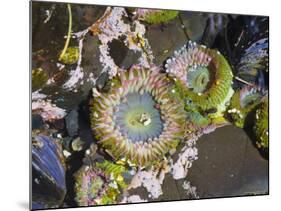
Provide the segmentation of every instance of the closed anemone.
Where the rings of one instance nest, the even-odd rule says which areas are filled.
[[[256,144],[258,148],[260,148],[266,152],[267,153],[268,153],[269,139],[269,122],[268,111],[269,107],[268,98],[267,98],[257,107],[259,107],[256,112],[254,129],[254,133],[255,133],[257,140]]]
[[[190,41],[177,51],[175,51],[174,55],[165,62],[165,71],[175,80],[177,90],[185,100],[192,101],[192,105],[188,103],[187,107],[194,107],[201,111],[214,110],[218,111],[214,115],[218,115],[225,111],[227,102],[229,101],[233,93],[232,84],[232,80],[233,76],[231,68],[225,58],[216,50],[206,48],[205,46],[199,45]]]
[[[76,195],[75,199],[78,205],[81,206],[88,206],[100,204],[104,204],[104,199],[108,197],[107,196],[109,191],[109,176],[105,174],[102,170],[93,166],[82,166],[75,174],[75,191]]]
[[[92,99],[91,116],[91,123],[94,134],[101,146],[115,159],[125,159],[137,165],[145,166],[161,159],[171,150],[175,148],[180,140],[183,136],[184,132],[185,115],[183,102],[177,96],[174,91],[174,87],[169,78],[156,67],[152,67],[148,70],[138,66],[133,66],[130,70],[121,72],[109,82],[111,85],[109,92],[104,93],[100,93]]]
[[[236,126],[242,128],[245,126],[246,120],[249,113],[253,111],[259,103],[262,97],[262,95],[256,88],[249,86],[245,86],[240,90],[236,91],[232,98],[231,99],[230,104],[228,108],[228,113],[231,119]]]

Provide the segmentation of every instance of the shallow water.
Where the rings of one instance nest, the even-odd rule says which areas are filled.
[[[42,68],[52,81],[43,84],[40,90],[40,94],[45,94],[47,99],[61,108],[68,114],[72,111],[78,112],[78,117],[59,120],[52,123],[46,128],[40,116],[33,114],[32,119],[32,128],[44,130],[52,129],[63,136],[64,140],[68,138],[80,137],[84,144],[83,150],[79,152],[73,152],[67,162],[66,180],[68,191],[64,201],[64,206],[76,206],[74,199],[74,181],[73,174],[80,168],[86,150],[94,140],[90,125],[89,108],[90,93],[94,85],[106,90],[107,73],[102,72],[103,65],[100,61],[99,37],[86,34],[83,38],[81,49],[81,65],[66,65],[62,67],[58,60],[58,56],[63,48],[68,26],[68,14],[65,4],[32,2],[32,68]],[[153,201],[160,201],[186,199],[194,199],[192,195],[188,195],[182,186],[185,181],[190,181],[191,185],[196,187],[198,198],[222,197],[248,195],[268,194],[268,160],[262,157],[254,145],[255,140],[249,128],[244,130],[231,125],[218,129],[212,133],[203,136],[197,141],[198,159],[194,161],[186,178],[179,180],[174,180],[172,176],[167,173],[162,187],[163,193],[158,199],[147,199]],[[220,29],[233,20],[234,16],[229,15],[210,15],[206,13],[180,12],[180,17],[166,24],[152,25],[145,24],[146,30],[145,36],[149,42],[155,59],[154,64],[161,65],[177,49],[186,44],[188,39],[204,44],[208,47],[219,48],[229,61],[232,67],[236,64],[239,57],[236,52],[232,54],[228,50],[235,44],[231,37],[227,40],[220,38],[225,36],[226,31]],[[88,5],[72,5],[72,11],[73,22],[72,33],[81,32],[98,20],[107,8]],[[129,49],[119,40],[114,40],[109,44],[110,50],[110,55],[118,66],[126,69],[138,61],[141,55]],[[67,90],[63,85],[69,80],[71,71],[78,70],[82,67],[83,76],[75,86]],[[148,194],[144,187],[128,191],[131,195],[136,194],[146,199]],[[79,46],[80,37],[71,39],[70,46]],[[108,157],[103,153],[98,153],[96,157]],[[76,126],[65,129],[70,122]],[[210,22],[219,24],[212,29]],[[235,82],[234,86],[241,86],[240,82]],[[268,87],[268,77],[264,84]],[[245,24],[241,19],[241,26]]]

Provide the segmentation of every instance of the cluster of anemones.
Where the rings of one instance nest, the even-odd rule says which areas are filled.
[[[188,109],[192,109],[202,111],[208,113],[212,113],[212,115],[221,115],[223,111],[225,111],[227,102],[229,101],[233,93],[232,82],[233,75],[230,66],[224,57],[217,50],[209,49],[202,45],[198,45],[190,40],[187,45],[185,45],[179,50],[174,53],[173,57],[167,60],[165,66],[166,71],[171,77],[175,79],[177,90],[186,101]]]
[[[262,99],[262,95],[256,88],[249,86],[245,86],[240,90],[236,92],[235,93],[232,98],[230,102],[230,104],[227,111],[230,117],[232,122],[238,127],[243,128],[245,124],[246,118],[250,112],[254,110],[254,108],[259,104],[261,97]]]
[[[161,73],[159,68],[153,66],[149,69],[145,69],[139,66],[134,66],[127,71],[122,71],[114,78],[110,82],[110,91],[105,93],[94,91],[94,97],[92,101],[91,114],[91,122],[95,137],[111,156],[117,160],[122,158],[127,160],[136,165],[145,166],[161,159],[168,153],[177,146],[178,142],[182,139],[184,132],[185,114],[182,103],[175,93],[174,85],[165,73]]]

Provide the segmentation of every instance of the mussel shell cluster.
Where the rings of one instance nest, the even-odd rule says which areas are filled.
[[[47,136],[42,135],[38,135],[33,138],[32,143],[32,200],[34,208],[38,207],[45,208],[51,208],[61,206],[64,199],[66,193],[65,170],[64,164],[62,158],[62,152],[60,147],[54,140]]]

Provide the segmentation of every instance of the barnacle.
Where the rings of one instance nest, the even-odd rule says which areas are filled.
[[[254,131],[255,133],[257,138],[257,142],[256,143],[258,147],[263,149],[266,150],[268,149],[269,136],[268,115],[269,104],[268,103],[268,98],[265,99],[259,106],[259,107],[256,112],[256,116],[255,120]]]
[[[165,10],[147,9],[136,9],[135,12],[136,15],[135,16],[140,20],[142,20],[150,24],[153,24],[166,23],[174,19],[178,16],[179,12],[180,11],[169,10]]]
[[[220,54],[217,50],[209,49],[204,46],[196,44],[196,43],[189,41],[187,45],[183,46],[180,50],[176,51],[173,56],[166,61],[165,68],[166,72],[175,80],[176,85],[176,89],[180,96],[186,100],[186,108],[189,110],[197,110],[202,113],[212,113],[208,116],[213,117],[220,116],[226,108],[226,104],[230,99],[233,93],[232,82],[233,75],[230,67],[224,56]]]
[[[174,92],[174,87],[169,78],[164,73],[160,73],[158,67],[152,67],[149,69],[145,69],[139,66],[133,66],[129,71],[121,71],[116,77],[111,80],[111,88],[109,93],[98,93],[95,90],[91,111],[91,124],[96,138],[104,149],[117,160],[124,158],[134,164],[142,166],[148,165],[155,161],[162,159],[164,155],[177,146],[184,133],[185,111],[184,113],[183,104]]]
[[[241,90],[236,91],[231,100],[227,111],[232,120],[236,126],[242,128],[244,127],[246,118],[249,113],[259,104],[260,100],[262,97],[262,95],[256,88],[248,86],[244,86]]]

